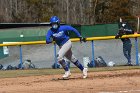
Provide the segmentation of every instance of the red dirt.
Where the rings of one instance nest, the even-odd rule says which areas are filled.
[[[115,71],[97,72],[89,72],[89,75],[87,79],[82,79],[80,73],[72,73],[72,75],[69,80],[53,80],[53,78],[59,78],[62,76],[60,75],[52,75],[34,76],[25,77],[9,78],[1,78],[0,81],[0,93],[140,93],[140,70],[136,69],[138,70],[127,70]]]

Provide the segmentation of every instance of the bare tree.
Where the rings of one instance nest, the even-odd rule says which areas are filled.
[[[127,13],[131,14],[130,16],[140,15],[140,0],[119,0],[121,1],[115,0],[60,0],[62,1],[58,0],[0,0],[0,22],[42,22],[49,21],[49,18],[54,15],[58,16],[61,18],[61,22],[62,22],[70,24],[86,24],[84,25],[99,23],[105,23],[118,21],[115,19],[117,19],[121,16],[126,16]],[[123,3],[127,2],[125,6],[121,6],[121,3],[125,2]],[[117,8],[120,8],[115,11],[113,10]],[[125,12],[126,14],[122,13]],[[124,7],[126,6],[127,8]],[[133,1],[133,5],[132,3]]]

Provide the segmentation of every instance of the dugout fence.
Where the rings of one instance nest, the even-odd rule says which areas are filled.
[[[46,46],[45,41],[35,41],[31,42],[17,42],[2,44],[0,44],[2,47],[8,46],[7,49],[7,57],[4,58],[0,60],[1,64],[5,65],[10,64],[15,66],[19,64],[22,64],[26,59],[30,59],[31,60],[34,65],[35,63],[36,68],[51,68],[53,63],[57,63],[56,55],[59,49],[58,48],[55,43],[47,45]],[[87,38],[87,42],[85,43],[80,43],[78,38],[76,38],[72,39],[73,43],[73,45],[72,49],[75,56],[79,59],[82,64],[83,62],[83,57],[89,57],[91,62],[94,64],[94,59],[98,57],[98,56],[102,56],[102,57],[105,61],[107,63],[111,61],[115,62],[117,66],[118,65],[123,65],[127,63],[127,61],[123,54],[122,47],[122,43],[120,39],[114,39],[115,36],[107,36],[103,37],[93,37]],[[139,41],[140,34],[136,34],[132,35],[125,35],[121,38],[131,38],[132,44],[132,54],[131,52],[132,58],[132,63],[135,65],[139,65],[139,51],[138,53],[139,48],[139,44],[138,39]],[[72,65],[71,63],[71,67],[74,67],[73,63]]]

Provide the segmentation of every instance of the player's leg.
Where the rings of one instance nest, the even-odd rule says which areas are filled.
[[[129,60],[128,55],[127,47],[124,43],[123,45],[123,53],[127,60],[128,61]],[[128,64],[128,63],[127,62],[127,64]]]
[[[64,79],[65,77],[69,77],[70,75],[70,73],[69,68],[67,63],[64,59],[64,56],[71,47],[71,43],[72,42],[68,41],[62,46],[60,46],[60,49],[57,55],[57,59],[60,64],[61,64],[65,71],[65,74],[63,75]]]
[[[83,72],[83,78],[86,78],[87,76],[87,68],[84,68],[80,62],[78,60],[72,53],[71,49],[66,53],[65,57],[68,59],[75,65]]]
[[[69,60],[75,65],[82,71],[84,70],[82,69],[84,69],[82,65],[77,59],[73,54],[72,56],[72,52],[71,49],[69,50],[68,51],[65,56],[68,60]]]
[[[131,60],[131,50],[132,44],[130,44],[127,46],[128,56],[128,64],[131,65],[132,65]]]

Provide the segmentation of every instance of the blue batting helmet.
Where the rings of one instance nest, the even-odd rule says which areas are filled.
[[[50,19],[50,24],[54,23],[58,23],[59,24],[60,23],[60,19],[56,16],[52,16]]]

